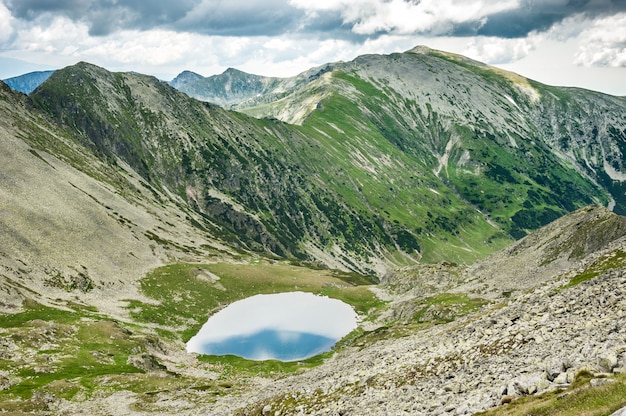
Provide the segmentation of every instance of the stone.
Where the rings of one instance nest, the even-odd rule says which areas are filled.
[[[553,380],[554,384],[560,385],[564,385],[569,384],[568,379],[567,373],[566,372],[562,372],[564,373],[561,373]]]
[[[615,382],[611,379],[603,378],[594,378],[590,380],[590,386],[593,387],[597,387],[612,383]]]
[[[456,409],[456,414],[459,415],[471,414],[470,408],[467,404],[464,404],[462,405]]]
[[[608,351],[606,351],[598,356],[598,366],[604,371],[608,372],[612,372],[613,368],[618,367],[619,360],[616,354]]]
[[[626,407],[623,407],[623,408],[617,411],[610,415],[611,416],[626,416]]]
[[[546,377],[549,381],[554,381],[557,376],[565,371],[566,369],[562,359],[560,358],[550,358],[546,363],[545,367]]]

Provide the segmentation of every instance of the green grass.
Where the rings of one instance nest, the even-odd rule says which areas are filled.
[[[302,369],[311,368],[323,363],[333,352],[327,352],[304,360],[291,362],[284,362],[276,360],[263,360],[261,361],[249,360],[233,355],[218,356],[202,355],[197,358],[202,362],[220,365],[223,371],[223,375],[233,375],[246,374],[251,376],[266,375],[271,375],[277,373],[292,373]]]
[[[145,371],[128,363],[129,356],[145,351],[144,338],[133,333],[122,324],[102,317],[88,308],[84,309],[76,305],[70,310],[63,310],[52,307],[44,306],[32,301],[26,301],[23,312],[11,315],[1,315],[0,320],[1,335],[17,348],[11,354],[9,359],[0,360],[0,370],[5,371],[13,382],[9,387],[0,391],[0,411],[46,411],[46,403],[36,393],[50,393],[57,397],[69,400],[80,393],[87,397],[100,387],[101,379],[113,376],[123,377]]]
[[[626,267],[626,252],[620,249],[617,249],[595,261],[582,272],[573,277],[568,284],[564,286],[564,288],[571,287],[592,279],[610,270]]]
[[[350,274],[339,273],[328,270],[318,270],[281,263],[270,264],[264,261],[248,264],[174,264],[155,269],[142,279],[141,286],[143,293],[159,303],[151,304],[134,301],[129,301],[130,315],[141,322],[157,324],[172,335],[185,341],[189,340],[215,311],[237,300],[258,294],[267,294],[294,291],[310,292],[339,299],[351,304],[359,314],[367,314],[369,310],[383,305],[365,286],[356,286],[355,283],[369,283],[368,279]]]
[[[0,359],[0,380],[6,375],[11,384],[0,391],[0,413],[17,414],[46,414],[51,411],[50,404],[44,397],[77,401],[88,399],[96,394],[108,395],[117,391],[126,390],[139,394],[135,406],[142,406],[149,411],[151,398],[157,392],[192,390],[209,391],[208,402],[215,396],[229,393],[232,387],[229,382],[200,379],[164,372],[148,372],[129,364],[129,356],[137,354],[145,354],[149,336],[136,332],[136,327],[104,318],[92,310],[75,305],[69,311],[41,305],[32,301],[27,301],[23,312],[11,315],[0,315],[0,336],[17,348]]]
[[[426,299],[420,303],[420,309],[413,315],[413,321],[420,323],[431,323],[438,324],[450,322],[460,317],[476,311],[489,302],[480,298],[473,298],[461,293],[442,293]]]
[[[586,372],[581,372],[577,377],[576,382],[564,392],[558,390],[535,396],[528,396],[520,398],[507,405],[501,406],[486,412],[479,413],[478,415],[487,416],[568,416],[572,415],[583,416],[608,416],[626,405],[626,375],[622,374],[611,378],[612,382],[596,387],[590,387],[589,382],[591,375]]]
[[[16,314],[0,314],[0,328],[21,328],[27,323],[37,320],[41,320],[53,322],[60,324],[67,323],[73,323],[83,315],[75,310],[60,309],[42,305],[27,298],[24,302],[24,311]]]

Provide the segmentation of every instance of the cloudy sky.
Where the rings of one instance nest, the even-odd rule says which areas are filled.
[[[626,95],[626,0],[0,0],[0,79],[36,70],[60,68],[81,61],[87,61],[114,71],[137,71],[169,80],[183,70],[191,70],[206,76],[220,73],[230,66],[259,75],[292,76],[311,67],[338,60],[350,60],[363,53],[388,53],[404,51],[418,44],[457,53],[516,72],[544,83],[582,87],[618,95]]]

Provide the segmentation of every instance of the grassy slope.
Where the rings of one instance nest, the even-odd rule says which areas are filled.
[[[333,183],[340,194],[353,206],[357,206],[379,213],[389,222],[406,225],[418,245],[414,247],[422,252],[424,261],[436,261],[471,262],[507,244],[510,240],[495,227],[488,224],[483,216],[442,183],[432,172],[434,161],[431,155],[424,153],[414,155],[404,151],[386,137],[384,133],[395,129],[394,120],[386,120],[388,124],[383,126],[365,116],[360,101],[334,93],[324,100],[319,109],[311,114],[304,123],[303,129],[308,134],[316,137],[321,152],[312,152],[310,164],[333,167],[320,173],[328,183]],[[373,89],[371,85],[345,73],[337,73],[335,77],[355,88],[359,97],[383,102],[387,99],[380,91]],[[381,107],[375,105],[369,109],[372,113],[382,113]],[[399,257],[395,260],[402,263]],[[409,244],[406,248],[410,253]]]
[[[198,331],[209,315],[233,302],[253,295],[294,291],[311,292],[340,299],[354,306],[357,312],[365,316],[371,309],[381,305],[374,295],[363,284],[369,285],[373,283],[359,276],[355,281],[354,275],[327,270],[316,270],[282,263],[270,264],[264,261],[259,261],[249,264],[173,264],[156,269],[147,275],[141,282],[143,293],[159,302],[152,304],[130,301],[131,316],[140,322],[158,325],[164,330],[163,334],[176,337],[186,341]]]
[[[230,264],[173,264],[156,269],[141,280],[142,291],[154,302],[129,301],[131,322],[124,322],[106,317],[92,308],[70,304],[64,309],[39,305],[32,300],[27,303],[23,312],[12,315],[0,315],[0,331],[3,341],[2,347],[10,352],[0,357],[0,410],[11,412],[48,411],[50,402],[44,399],[45,395],[77,402],[102,394],[123,390],[139,393],[149,411],[151,391],[210,390],[214,395],[227,394],[246,384],[244,378],[262,373],[273,376],[320,364],[333,353],[327,353],[299,363],[253,362],[235,357],[202,357],[202,362],[220,369],[220,379],[212,381],[167,371],[153,355],[155,349],[178,348],[199,329],[209,315],[233,301],[260,293],[273,293],[289,291],[305,291],[340,299],[352,305],[361,316],[366,317],[384,304],[367,288],[372,282],[356,274],[325,270],[316,270],[285,263],[272,263],[257,260],[250,263]],[[206,394],[202,400],[212,400]]]

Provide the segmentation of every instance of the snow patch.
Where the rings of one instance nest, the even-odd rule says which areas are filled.
[[[521,110],[520,108],[514,100],[513,98],[506,94],[504,94],[504,97],[513,105],[519,110]]]
[[[454,135],[453,135],[448,142],[445,149],[444,154],[438,157],[439,161],[439,166],[435,169],[434,173],[437,177],[445,166],[447,172],[447,169],[449,156],[454,146],[460,142],[459,137]]]
[[[619,181],[621,182],[626,181],[626,173],[624,173],[620,172],[613,168],[613,166],[609,164],[605,159],[603,162],[603,166],[604,170],[607,174],[612,180]]]

